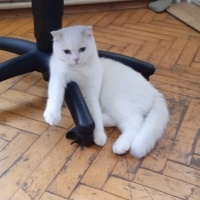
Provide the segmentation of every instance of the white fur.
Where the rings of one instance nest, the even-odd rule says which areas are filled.
[[[51,33],[54,37],[54,44],[53,46],[54,52],[50,60],[50,77],[47,106],[44,115],[46,122],[52,125],[56,125],[61,120],[61,110],[64,94],[64,90],[68,82],[74,81],[79,85],[96,125],[94,132],[94,140],[97,145],[103,146],[106,142],[107,137],[104,131],[104,126],[116,126],[120,129],[122,133],[113,146],[113,153],[122,154],[130,150],[131,154],[139,158],[143,157],[153,149],[155,144],[162,135],[168,121],[168,111],[163,96],[147,81],[141,75],[130,68],[118,62],[108,59],[98,57],[97,51],[91,27],[85,26],[75,26],[56,31]],[[64,50],[69,49],[71,54],[65,54]],[[87,49],[83,52],[79,52],[82,47]]]
[[[191,0],[186,0],[187,3],[191,3],[193,1]],[[182,1],[180,0],[176,0],[176,3],[180,3]]]

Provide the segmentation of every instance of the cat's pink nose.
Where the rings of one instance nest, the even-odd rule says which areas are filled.
[[[75,58],[74,61],[77,63],[79,60],[79,58]]]

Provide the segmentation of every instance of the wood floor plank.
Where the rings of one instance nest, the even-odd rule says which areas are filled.
[[[194,154],[194,150],[196,143],[196,139],[198,135],[198,132],[195,130],[187,128],[182,128],[182,126],[179,130],[179,131],[172,147],[172,149],[169,156],[169,160],[173,160],[172,161],[181,163],[187,165],[189,165],[192,158],[193,152]]]
[[[0,178],[3,174],[3,173],[7,171],[19,158],[34,142],[38,137],[36,135],[24,132],[20,132],[17,137],[10,142],[1,152],[0,150]]]
[[[43,77],[40,76],[42,75],[37,72],[32,72],[34,73],[31,73],[26,76],[11,88],[14,90],[17,90],[23,92],[27,91],[31,86],[37,82]]]
[[[20,80],[24,77],[18,76],[10,79],[8,79],[6,80],[1,83],[0,91],[0,95],[1,94],[6,91]]]
[[[0,139],[0,152],[7,146],[9,142],[2,139]]]
[[[118,34],[121,34],[125,36],[130,37],[134,39],[138,39],[142,41],[145,41],[154,43],[158,43],[160,40],[160,39],[155,37],[154,38],[155,34],[151,34],[147,33],[147,34],[143,32],[144,33],[140,33],[139,31],[126,28],[122,27],[114,26],[115,25],[110,25],[107,27],[108,29],[109,27],[108,32],[110,28],[111,29],[116,30],[115,32]],[[172,41],[173,40],[175,39],[170,37],[167,37],[167,39]]]
[[[170,114],[169,124],[168,125],[165,130],[165,134],[164,137],[171,140],[174,140],[176,137],[177,132],[180,125],[185,115],[185,114],[187,107],[188,106],[185,106],[181,104],[182,105],[175,103],[170,103],[170,105],[168,107]]]
[[[121,52],[125,49],[122,47],[121,47],[113,45],[114,46],[110,46],[112,47],[108,50],[111,52],[116,53],[120,53],[118,54],[123,53]]]
[[[188,36],[193,36],[199,38],[200,36],[200,35],[198,32],[190,30],[192,29],[187,30],[189,29],[182,29],[178,27],[177,26],[177,25],[172,26],[174,27],[163,26],[163,24],[159,25],[159,23],[155,24],[155,22],[153,23],[147,23],[139,22],[138,21],[137,26],[145,27],[151,30],[149,31],[152,31],[152,29],[159,31],[160,30],[162,35],[164,32],[162,31],[165,31],[167,35],[168,34],[176,36],[180,38],[188,38]]]
[[[65,27],[70,26],[71,23],[73,23],[73,21],[76,21],[82,16],[78,15],[73,15],[75,14],[70,15],[66,14],[68,15],[64,15],[63,18],[62,23],[63,25],[61,26]],[[87,20],[86,18],[85,20]]]
[[[171,6],[167,9],[168,12],[182,21],[192,27],[198,31],[200,31],[200,27],[199,25],[200,19],[199,21],[200,16],[199,12],[200,10],[199,6],[195,4],[189,4],[185,2],[182,2],[178,4],[175,4]]]
[[[200,69],[200,62],[192,62],[190,67],[193,68]]]
[[[12,141],[21,131],[18,129],[13,128],[3,124],[0,124],[0,138],[7,141]]]
[[[190,167],[197,169],[199,169],[200,171],[200,164],[199,166],[200,161],[199,163],[200,159],[200,155],[198,155],[194,154],[192,158],[190,163]]]
[[[114,45],[110,44],[109,44],[97,41],[97,48],[100,50],[104,50],[104,51],[109,49]]]
[[[140,45],[134,45],[136,44],[132,45],[134,44],[130,44],[125,48],[123,49],[122,54],[127,56],[134,57],[134,55],[138,52],[141,47]]]
[[[106,27],[119,16],[122,12],[120,11],[114,11],[116,12],[111,12],[109,13],[96,24],[96,26],[102,27]]]
[[[136,12],[138,11],[136,10],[128,10],[126,11],[121,13],[116,19],[112,21],[112,24],[116,26],[122,26],[126,21],[127,23],[127,19],[128,21],[130,17]]]
[[[60,197],[56,195],[55,195],[47,192],[46,191],[40,199],[41,200],[48,200],[46,199],[51,200],[68,200],[68,199]]]
[[[145,29],[135,25],[129,24],[124,24],[123,26],[124,28],[132,30],[132,32],[136,33],[135,34],[147,36],[155,38],[160,39],[171,41],[174,41],[175,39],[175,37],[171,34],[169,35],[165,33],[167,32],[162,32],[166,34],[161,34],[157,31],[155,31],[153,30],[152,32],[147,29],[149,28],[145,28]],[[185,38],[185,39],[189,39],[187,38],[189,37]]]
[[[97,27],[96,29],[95,27],[95,34],[94,34],[97,38],[98,36],[101,37],[105,37],[109,39],[110,39],[114,40],[113,39],[127,43],[127,42],[129,43],[138,44],[140,45],[144,43],[144,40],[137,39],[131,34],[125,33],[122,31],[118,31],[110,29],[101,28]],[[114,44],[115,46],[117,45],[115,44]]]
[[[158,65],[161,61],[161,60],[166,53],[168,51],[172,44],[173,43],[168,41],[162,40],[161,40],[152,52],[148,58],[147,61],[151,63],[157,67]]]
[[[127,23],[134,24],[138,22],[148,11],[147,9],[141,9],[133,11],[133,13],[127,21]]]
[[[2,35],[7,35],[13,32],[17,29],[18,29],[26,24],[30,21],[30,18],[18,18],[14,19],[8,19],[8,22],[6,23],[7,25],[2,29],[4,30],[1,30]]]
[[[187,34],[190,34],[192,36],[198,36],[199,38],[199,33],[196,31],[187,26],[183,25],[185,24],[181,24],[177,25],[179,24],[168,23],[161,21],[154,20],[156,21],[152,21],[151,24],[163,27],[163,29],[168,28],[170,28],[170,30],[173,30],[177,32],[181,31],[182,33],[182,31]]]
[[[182,79],[183,78],[178,79],[178,77],[174,72],[174,76],[165,76],[157,74],[156,74],[150,79],[158,81],[162,80],[163,83],[169,83],[173,85],[184,87],[188,89],[192,89],[198,91],[200,88],[200,83],[196,83],[194,80],[194,82],[190,81],[187,79],[187,82],[184,78]],[[197,78],[196,76],[197,80],[198,82],[199,80],[198,76]],[[191,76],[193,76],[192,74]]]
[[[186,74],[190,75],[191,73],[191,75],[200,76],[200,65],[199,63],[199,67],[198,69],[198,64],[197,66],[194,62],[189,66],[191,67],[187,67],[180,65],[182,66],[178,65],[175,65],[174,70],[174,71],[180,73],[178,74],[183,74],[187,75]]]
[[[2,50],[0,50],[0,60],[1,62],[5,61],[9,59],[15,58],[17,55],[13,53],[4,51]]]
[[[194,62],[200,63],[200,46],[196,55],[195,54]]]
[[[175,178],[179,180],[181,180],[185,182],[190,183],[194,185],[200,186],[200,170],[194,169],[191,168],[183,165],[178,164],[174,162],[168,161],[164,170],[163,169],[163,174],[167,176]]]
[[[169,15],[167,15],[166,20],[165,18],[164,22],[172,24],[181,26],[185,26],[183,22],[180,21],[175,19],[173,16]]]
[[[117,155],[113,154],[111,147],[116,139],[119,133],[115,130],[112,134],[110,138],[108,140],[106,144],[97,156],[93,162],[93,163],[81,181],[81,183],[83,183],[89,186],[91,186],[98,189],[101,189],[107,179],[109,175],[112,171],[118,160],[118,159]],[[96,177],[97,174],[101,174],[102,175],[98,177],[98,180]]]
[[[29,118],[39,121],[44,122],[43,115],[43,110],[38,108],[32,107],[26,104],[17,102],[6,98],[0,97],[0,109],[5,110],[3,111],[8,111],[15,114]]]
[[[197,86],[199,82],[200,83],[198,71],[198,69],[196,70],[194,70],[190,68],[182,66],[181,67],[177,65],[175,65],[173,69],[174,70],[162,69],[164,68],[159,68],[156,70],[156,74],[159,75],[172,78],[183,81],[184,80],[186,84],[184,86],[188,84],[197,83]],[[156,79],[160,77],[159,76],[157,77],[156,76],[152,77],[152,81],[154,78],[155,77]],[[186,72],[185,74],[185,69],[187,69]]]
[[[148,59],[152,52],[156,47],[157,45],[154,43],[145,42],[140,48],[134,55],[135,58],[145,61],[148,60]]]
[[[163,90],[162,92],[166,99],[170,101],[172,103],[179,104],[185,106],[185,105],[189,105],[189,103],[191,99],[190,97],[185,95],[171,92],[172,93]],[[156,83],[155,86],[158,87],[159,83]]]
[[[159,22],[163,22],[167,17],[169,15],[165,12],[160,13],[159,15],[155,15],[153,19],[154,20]]]
[[[55,176],[61,169],[65,163],[70,157],[74,151],[77,147],[75,145],[73,146],[70,145],[70,141],[63,138],[64,139],[61,139],[47,156],[41,163],[33,172],[29,178],[23,182],[22,187],[22,188],[28,195],[30,199],[39,199],[45,191],[54,178]],[[18,196],[17,191],[13,197],[14,199],[17,194]]]
[[[141,160],[136,159],[132,157],[133,156],[129,154],[131,153],[129,153],[125,155],[121,155],[111,174],[114,176],[131,181],[134,179],[136,173],[138,168],[141,164]]]
[[[3,124],[11,126],[16,128],[22,130],[30,132],[41,135],[47,128],[49,126],[46,124],[41,122],[28,118],[15,114],[5,111],[0,109],[0,123]]]
[[[200,155],[200,137],[199,137],[196,144],[195,151],[194,150],[195,154],[196,154]]]
[[[85,21],[83,24],[93,26],[95,26],[99,21],[103,20],[103,19],[107,14],[108,16],[108,12],[104,12],[96,13],[96,11],[93,15],[93,16],[86,20]]]
[[[177,63],[177,64],[185,66],[189,66],[193,59],[197,51],[200,47],[200,38],[195,37],[191,37],[187,44],[186,45]]]
[[[92,162],[95,158],[99,150],[99,148],[95,147],[91,147],[87,149],[85,147],[84,149],[78,148],[73,155],[73,159],[68,161],[62,168],[62,169],[57,176],[48,189],[48,191],[59,196],[66,197],[64,198],[69,198],[69,197],[82,178]]]
[[[86,13],[82,14],[79,14],[81,15],[77,18],[76,18],[68,23],[69,24],[65,24],[68,26],[79,25],[83,23],[92,17],[94,15],[91,13],[84,14]]]
[[[168,139],[162,138],[159,142],[154,150],[146,157],[145,158],[142,163],[141,167],[145,168],[146,169],[160,173],[164,168],[167,161],[168,157],[169,156],[173,141]]]
[[[31,200],[31,198],[28,193],[26,193],[23,189],[19,188],[17,192],[18,193],[14,193],[16,194],[10,199],[13,200],[22,200],[20,199],[27,200]]]
[[[21,92],[14,90],[10,90],[12,89],[8,90],[1,95],[1,96],[6,98],[12,100],[19,102],[21,102],[29,105],[35,107],[44,109],[46,103],[46,99],[36,96],[22,92]]]
[[[135,178],[134,182],[157,190],[165,193],[170,194],[176,197],[184,199],[189,198],[194,192],[199,190],[200,189],[196,186],[176,179],[152,172],[148,170],[143,169],[139,169],[139,170]],[[153,177],[153,181],[152,179]]]
[[[143,16],[139,21],[137,24],[137,26],[139,22],[146,23],[151,23],[152,19],[156,16],[156,13],[149,9],[147,12],[147,14],[146,12],[144,16],[143,14]]]
[[[126,47],[128,44],[128,42],[120,41],[119,40],[115,38],[111,40],[110,38],[107,38],[103,36],[97,36],[96,39],[97,42],[103,43],[107,44],[114,45],[121,47]]]
[[[6,200],[11,198],[23,184],[25,180],[29,177],[36,168],[53,148],[63,136],[65,134],[65,130],[59,128],[51,127],[34,143],[18,161],[15,165],[1,177],[0,182],[0,186],[1,198]]]
[[[177,38],[174,42],[170,49],[168,51],[163,58],[160,63],[159,67],[163,68],[172,69],[175,64],[177,61],[182,52],[182,51],[187,43],[188,40],[184,39]]]
[[[75,200],[75,199],[88,200],[95,200],[93,199],[98,200],[106,199],[113,200],[123,200],[125,199],[112,194],[104,192],[105,191],[100,190],[90,187],[83,185],[79,185],[76,191],[71,195],[70,199],[74,199]]]
[[[127,181],[127,180],[116,178],[118,177],[113,177],[111,176],[106,183],[103,188],[103,190],[113,194],[117,194],[117,195],[126,199],[148,200],[152,200],[152,198],[155,200],[176,200],[181,199],[165,193],[146,187],[142,185]]]
[[[4,98],[0,97],[0,109],[13,113],[17,115],[21,116],[38,121],[44,123],[46,123],[43,116],[44,110],[42,109],[31,106],[24,103],[18,102]],[[68,129],[73,125],[73,121],[71,118],[71,114],[70,116],[69,111],[67,108],[63,108],[62,114],[63,114],[61,122],[57,125],[59,126]]]
[[[181,33],[172,32],[168,30],[169,31],[163,30],[162,26],[161,29],[159,26],[149,25],[148,24],[144,26],[144,24],[140,25],[142,23],[140,23],[136,25],[130,24],[124,24],[124,27],[134,29],[134,30],[143,31],[148,33],[148,32],[150,33],[157,34],[165,36],[177,37],[185,39],[189,39],[190,37],[189,35]]]
[[[192,99],[191,101],[183,122],[182,127],[192,129],[198,131],[198,130],[200,127],[199,123],[198,122],[200,118],[200,116],[197,114],[200,113],[200,100],[198,99]]]
[[[195,190],[194,192],[189,199],[192,200],[198,200],[200,196],[200,190]]]
[[[20,27],[16,29],[12,32],[12,34],[21,35],[27,32],[28,31],[32,30],[33,28],[33,21],[31,17],[29,18],[27,18],[23,25]]]
[[[47,88],[40,87],[35,85],[33,85],[33,86],[29,88],[26,92],[26,93],[31,94],[35,96],[38,96],[43,98],[47,98]]]
[[[183,87],[175,85],[168,83],[168,84],[160,82],[161,81],[152,81],[153,84],[156,85],[156,88],[164,92],[168,92],[169,93],[181,95],[183,94],[189,98],[199,98],[200,96],[198,91],[197,93],[197,90],[190,89]]]

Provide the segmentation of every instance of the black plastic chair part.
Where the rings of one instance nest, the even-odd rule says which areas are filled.
[[[149,80],[149,77],[154,74],[155,70],[155,67],[151,64],[147,62],[131,57],[130,57],[123,55],[115,53],[103,51],[99,51],[99,57],[103,57],[115,60],[120,62],[130,67],[134,70],[140,73],[148,80]]]
[[[72,128],[66,135],[66,137],[73,140],[72,144],[73,143],[78,143],[82,145],[83,146],[88,146],[92,144],[94,140],[93,135],[95,124],[84,99],[80,90],[77,84],[73,82],[72,82],[67,85],[67,86],[65,90],[65,96],[64,98],[67,104],[75,124],[76,124],[76,127]]]
[[[34,21],[34,30],[36,41],[36,43],[20,39],[11,38],[7,37],[0,37],[0,50],[2,50],[18,54],[19,56],[10,60],[0,63],[0,82],[10,78],[23,74],[35,71],[42,73],[44,80],[49,81],[49,59],[51,55],[52,51],[52,37],[50,32],[54,30],[60,29],[62,24],[63,6],[63,0],[32,0],[32,6]],[[72,82],[67,85],[64,98],[67,104],[70,111],[76,127],[67,133],[66,137],[72,139],[76,142],[86,146],[93,144],[93,135],[95,124],[86,104],[81,92],[79,88],[76,83]],[[147,79],[149,79],[149,76],[153,74],[155,70],[153,65],[136,59],[118,54],[103,51],[99,51],[99,57],[105,57],[110,58],[121,62],[129,66],[139,72]]]

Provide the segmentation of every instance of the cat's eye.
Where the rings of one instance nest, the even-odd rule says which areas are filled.
[[[87,49],[84,47],[83,47],[79,49],[79,52],[83,52]]]
[[[63,51],[65,52],[63,53],[67,54],[71,54],[71,51],[67,49]]]

